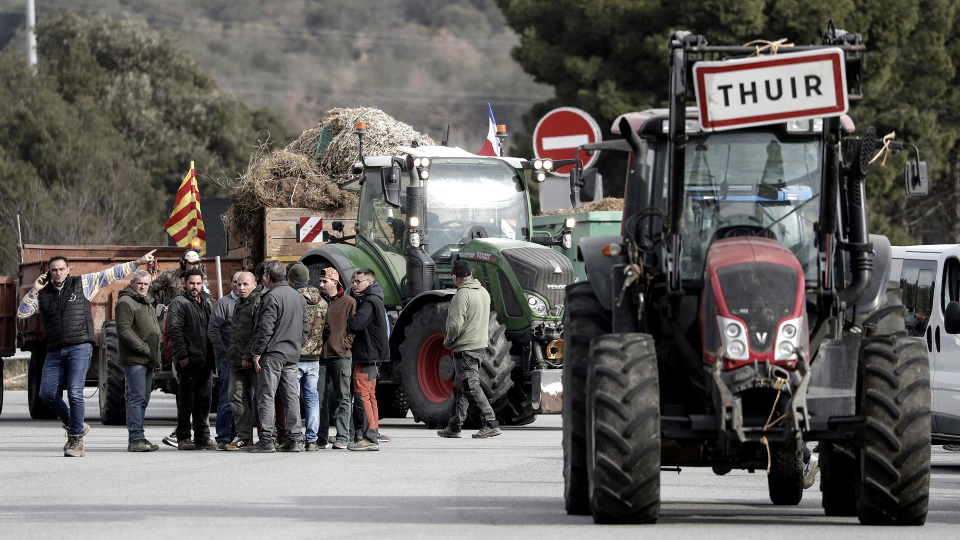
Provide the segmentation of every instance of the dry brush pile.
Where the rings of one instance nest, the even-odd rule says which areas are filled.
[[[304,131],[299,138],[283,149],[270,152],[263,147],[251,160],[246,172],[227,186],[232,191],[230,208],[223,218],[231,249],[241,246],[249,247],[248,261],[263,260],[264,208],[302,208],[319,211],[357,208],[357,196],[341,187],[358,178],[351,170],[359,155],[359,140],[353,129],[357,121],[366,121],[367,131],[363,142],[365,156],[394,155],[399,153],[398,147],[411,145],[414,141],[420,145],[435,145],[433,140],[376,108],[336,108],[326,113],[316,127]]]

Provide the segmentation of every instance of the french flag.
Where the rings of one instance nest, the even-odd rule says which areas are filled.
[[[496,137],[496,127],[497,125],[490,104],[488,103],[489,118],[488,131],[486,140],[483,146],[477,153],[477,155],[484,156],[500,157],[499,147],[499,143]]]

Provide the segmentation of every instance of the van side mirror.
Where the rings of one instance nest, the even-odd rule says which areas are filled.
[[[946,333],[955,335],[960,333],[960,302],[954,301],[948,303],[945,309],[944,324],[944,329]]]
[[[381,169],[381,183],[385,201],[391,206],[398,208],[400,207],[400,176],[401,172],[398,164],[394,163],[390,168],[385,167]]]
[[[929,186],[928,170],[926,161],[915,161],[907,160],[905,167],[905,174],[906,192],[908,196],[924,196],[928,194]]]

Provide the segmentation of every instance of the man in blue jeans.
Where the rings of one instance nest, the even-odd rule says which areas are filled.
[[[32,288],[23,298],[18,308],[17,319],[27,319],[38,312],[42,315],[47,348],[47,353],[41,374],[40,397],[60,419],[67,433],[68,441],[64,447],[65,457],[84,457],[83,437],[90,429],[84,422],[85,410],[83,390],[92,355],[92,348],[96,340],[90,300],[104,287],[132,273],[137,267],[154,262],[154,250],[135,261],[117,265],[102,271],[71,277],[69,263],[66,257],[54,256],[47,263],[48,272],[38,277]],[[63,381],[67,387],[69,407],[63,400],[59,389]]]
[[[298,370],[298,380],[305,407],[306,418],[305,451],[316,451],[320,449],[318,432],[320,424],[320,408],[318,387],[320,358],[322,343],[322,334],[328,306],[318,289],[309,285],[309,271],[301,262],[290,266],[287,274],[289,283],[294,290],[303,296],[306,301],[307,316],[310,330],[301,348]],[[326,437],[324,437],[324,449],[326,446]]]
[[[230,403],[230,386],[229,382],[230,370],[227,353],[232,333],[232,323],[236,302],[238,298],[235,292],[238,275],[242,272],[237,271],[231,279],[231,293],[217,301],[213,308],[208,326],[208,338],[213,348],[216,361],[217,370],[220,387],[219,391],[216,421],[216,436],[217,450],[226,450],[227,445],[235,438],[236,432],[233,415]]]
[[[147,295],[152,279],[150,273],[144,270],[138,270],[134,272],[129,286],[120,291],[115,309],[118,338],[118,362],[124,370],[127,397],[126,410],[126,423],[128,431],[128,452],[147,452],[156,451],[159,447],[149,442],[145,436],[143,424],[145,410],[148,404],[153,384],[153,372],[160,367],[160,357],[162,334],[153,304],[153,298]]]

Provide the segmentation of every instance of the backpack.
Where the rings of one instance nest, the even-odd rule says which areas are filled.
[[[169,310],[167,305],[164,305],[162,311],[161,317],[162,341],[163,344],[162,353],[163,358],[161,363],[173,363],[173,347],[168,335],[168,328]]]

